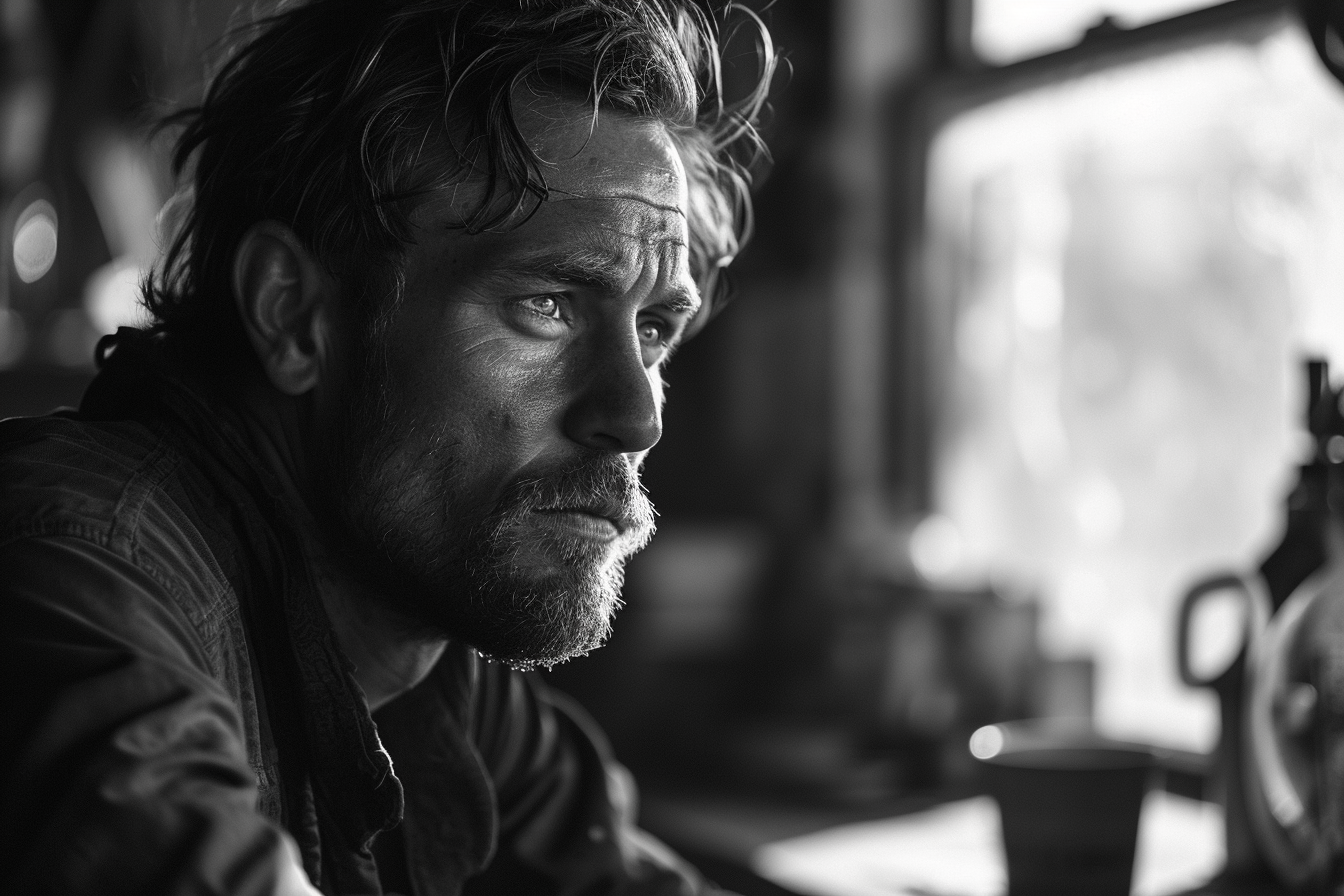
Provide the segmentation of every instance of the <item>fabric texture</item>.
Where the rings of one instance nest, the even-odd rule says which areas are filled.
[[[389,881],[424,896],[470,892],[692,894],[705,887],[693,871],[633,826],[633,788],[582,711],[536,678],[487,662],[468,647],[452,643],[425,682],[371,716],[330,625],[297,532],[287,521],[279,487],[252,451],[219,387],[184,382],[157,339],[125,328],[99,348],[103,367],[77,412],[0,422],[0,653],[4,658],[0,891],[19,893],[296,893],[295,861],[322,893],[380,893]]]

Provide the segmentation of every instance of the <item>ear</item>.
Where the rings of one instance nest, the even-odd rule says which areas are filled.
[[[337,292],[336,284],[288,226],[271,220],[256,223],[246,231],[235,250],[233,272],[233,293],[245,332],[269,381],[282,393],[292,396],[302,395],[317,386],[332,360]]]

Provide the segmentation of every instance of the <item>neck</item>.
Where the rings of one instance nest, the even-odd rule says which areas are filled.
[[[252,447],[282,486],[284,503],[301,538],[321,598],[340,647],[355,668],[354,675],[372,712],[416,685],[427,676],[445,649],[446,641],[418,634],[403,616],[377,594],[359,582],[339,556],[329,550],[313,504],[306,496],[311,495],[313,484],[308,437],[310,415],[304,399],[293,399],[260,382],[248,389],[242,417]]]

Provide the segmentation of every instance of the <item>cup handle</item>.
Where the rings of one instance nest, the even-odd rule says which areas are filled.
[[[1179,606],[1176,647],[1178,672],[1183,683],[1192,687],[1217,687],[1219,681],[1236,661],[1236,657],[1254,641],[1267,623],[1269,614],[1269,597],[1262,579],[1258,575],[1227,572],[1209,577],[1196,583],[1184,595]],[[1246,605],[1245,624],[1242,643],[1226,668],[1207,676],[1198,674],[1191,665],[1191,622],[1195,608],[1211,595],[1226,591],[1240,593]]]

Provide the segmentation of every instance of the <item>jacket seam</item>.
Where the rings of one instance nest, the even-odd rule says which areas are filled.
[[[75,538],[89,542],[110,552],[129,563],[152,580],[170,600],[175,612],[181,616],[195,634],[202,649],[207,642],[207,634],[188,611],[183,590],[173,576],[168,575],[161,566],[146,559],[143,552],[116,549],[106,531],[111,525],[96,526],[72,521],[39,520],[26,524],[21,524],[16,531],[0,540],[0,549],[8,548],[28,539],[64,537]]]

